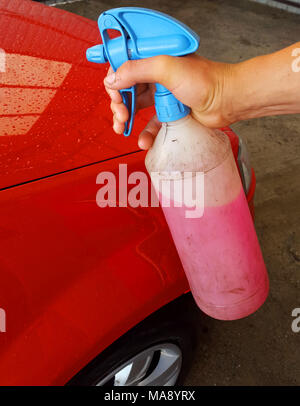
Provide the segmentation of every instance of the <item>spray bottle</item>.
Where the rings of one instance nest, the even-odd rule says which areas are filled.
[[[232,320],[247,316],[257,310],[264,302],[268,293],[269,282],[264,262],[249,209],[228,137],[222,131],[208,129],[191,117],[189,108],[176,99],[170,91],[160,84],[156,84],[155,103],[156,112],[162,126],[146,157],[145,163],[158,196],[196,303],[207,314],[217,319]],[[158,55],[182,56],[195,52],[199,45],[199,36],[182,23],[163,13],[147,9],[126,7],[109,10],[100,15],[98,24],[103,43],[87,49],[87,59],[92,62],[101,63],[109,62],[115,72],[127,60],[140,59]],[[136,88],[120,90],[124,102],[131,114],[125,128],[124,136],[128,136],[132,129],[135,114]],[[121,36],[111,39],[107,29],[117,30]]]

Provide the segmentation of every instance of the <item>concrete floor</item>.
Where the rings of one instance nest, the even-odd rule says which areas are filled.
[[[257,178],[256,201],[256,226],[270,278],[270,295],[265,305],[254,315],[244,320],[232,322],[219,322],[206,317],[201,329],[201,337],[194,364],[186,381],[186,385],[300,385],[300,333],[293,333],[291,329],[292,318],[291,313],[293,309],[300,306],[300,187],[298,177],[300,173],[300,116],[292,116],[263,118],[237,123],[232,127],[246,142],[251,155]],[[200,34],[202,40],[200,52],[203,56],[220,61],[236,62],[261,54],[270,53],[300,40],[300,16],[292,14],[245,0],[180,0],[108,1],[86,0],[60,7],[95,20],[101,12],[107,9],[120,6],[141,6],[156,9],[170,14],[184,22]]]

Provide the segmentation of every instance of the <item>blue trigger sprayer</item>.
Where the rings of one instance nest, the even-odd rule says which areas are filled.
[[[179,101],[167,88],[157,82],[155,96],[155,107],[158,119],[162,122],[161,128],[146,157],[145,164],[159,199],[196,303],[207,314],[217,319],[230,320],[242,318],[256,311],[267,298],[269,282],[264,262],[245,195],[232,151],[229,139],[222,131],[206,128],[190,115],[190,108]],[[158,55],[183,56],[195,52],[199,45],[199,36],[182,23],[164,13],[142,8],[127,7],[109,10],[101,14],[98,20],[98,24],[103,43],[88,49],[86,55],[89,61],[99,63],[109,62],[115,72],[127,60],[142,59]],[[134,123],[136,100],[136,90],[135,86],[120,91],[124,103],[128,108],[130,115],[125,127],[124,136],[130,135]],[[110,39],[107,29],[118,30],[120,37]]]
[[[199,36],[183,24],[172,18],[162,13],[156,11],[140,8],[118,8],[107,11],[101,14],[98,20],[98,24],[102,39],[104,45],[97,45],[87,50],[87,59],[92,62],[102,63],[109,62],[115,72],[126,60],[136,60],[158,55],[182,56],[195,52],[199,45]],[[155,103],[156,110],[159,120],[163,122],[176,120],[185,116],[189,113],[190,109],[175,98],[170,91],[160,84],[156,84]],[[127,136],[131,133],[135,115],[136,95],[135,85],[129,89],[125,89],[121,90],[123,101],[130,113],[130,117],[125,127],[124,135]],[[107,32],[108,29],[118,30],[121,34],[119,37],[111,40]]]

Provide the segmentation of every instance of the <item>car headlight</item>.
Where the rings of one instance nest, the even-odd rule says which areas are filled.
[[[248,152],[247,148],[245,144],[242,140],[243,139],[239,138],[239,143],[238,156],[237,160],[244,189],[245,193],[247,194],[249,190],[251,184],[252,176],[252,170],[251,166]]]

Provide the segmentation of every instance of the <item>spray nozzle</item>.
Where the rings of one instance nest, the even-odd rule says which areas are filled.
[[[86,53],[87,59],[92,62],[101,63],[109,62],[114,72],[126,61],[146,58],[158,55],[182,56],[195,52],[199,45],[199,36],[182,23],[171,17],[163,13],[156,11],[142,8],[128,7],[109,10],[101,14],[98,20],[98,24],[103,44],[89,48]],[[156,84],[155,103],[156,110],[159,120],[165,122],[178,120],[189,113],[189,108],[177,100],[170,91],[160,84]],[[135,86],[128,89],[122,89],[120,92],[124,103],[127,107],[130,114],[130,119],[126,122],[124,136],[130,135],[132,128],[135,114],[136,98],[136,93]],[[107,30],[115,30],[119,32],[120,36],[111,39]]]

